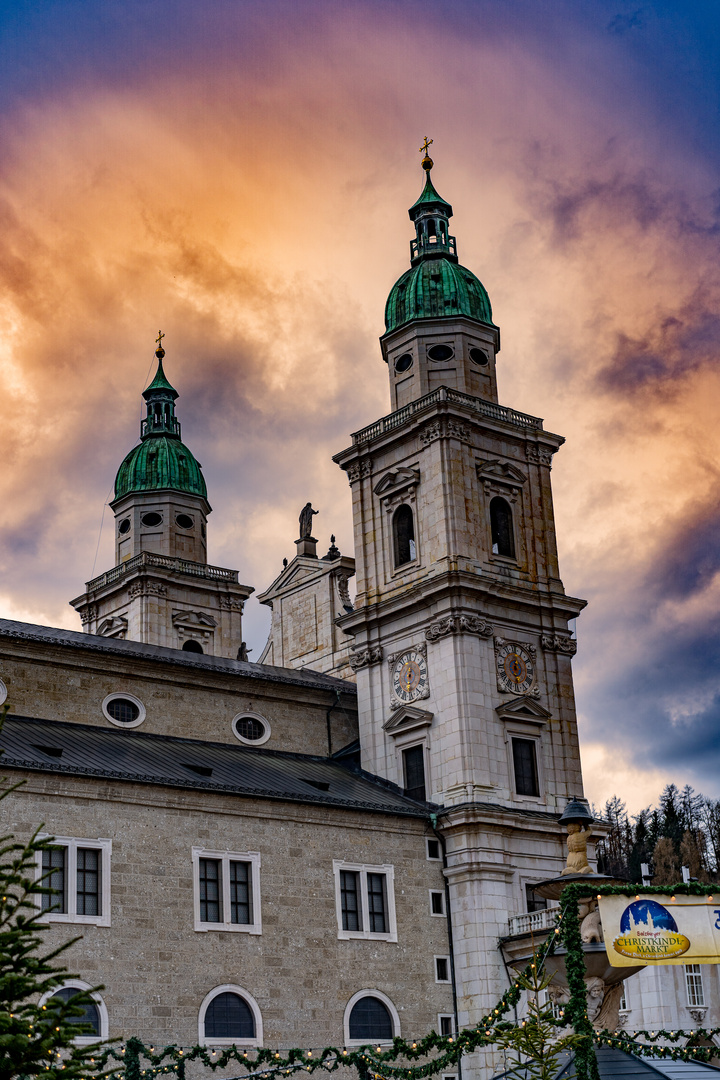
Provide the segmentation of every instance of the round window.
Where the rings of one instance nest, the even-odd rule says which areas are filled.
[[[0,679],[0,705],[6,701],[8,694],[7,688],[5,683]]]
[[[445,362],[452,358],[454,354],[454,350],[449,346],[445,344],[439,344],[430,347],[428,350],[428,355],[429,359],[435,362]]]
[[[102,710],[107,719],[115,725],[124,728],[137,727],[144,721],[146,714],[145,708],[141,701],[132,694],[109,694],[102,703]]]
[[[482,350],[478,348],[470,348],[469,355],[472,362],[479,366],[487,366],[489,362],[488,355]]]
[[[191,529],[194,523],[192,518],[186,514],[178,514],[176,517],[176,522],[178,526],[184,529]]]
[[[404,373],[412,367],[413,363],[413,356],[409,353],[404,353],[395,360],[394,366],[397,373]]]
[[[263,717],[252,713],[241,713],[234,718],[232,726],[233,732],[240,741],[247,744],[260,745],[270,737],[270,725]]]
[[[143,525],[149,527],[154,527],[159,526],[162,522],[162,515],[156,512],[150,512],[143,515],[141,520]]]
[[[119,533],[123,535],[130,531],[131,525],[130,519],[126,518],[121,521],[118,527]]]

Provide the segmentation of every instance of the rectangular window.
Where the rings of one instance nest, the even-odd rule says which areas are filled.
[[[397,941],[394,898],[394,868],[390,866],[374,866],[344,863],[336,860],[333,864],[335,879],[339,938],[366,938]]]
[[[360,873],[353,871],[342,870],[340,876],[341,880],[342,926],[345,931],[363,931],[360,897]]]
[[[426,797],[424,746],[418,745],[403,750],[402,754],[404,781],[404,793],[414,799],[425,801]]]
[[[438,1033],[442,1036],[449,1036],[454,1034],[454,1017],[450,1014],[439,1014],[438,1019],[439,1028],[438,1029]]]
[[[110,925],[110,861],[112,844],[111,840],[90,840],[66,837],[52,837],[53,846],[37,854],[37,876],[43,878],[43,886],[53,891],[40,897],[40,907],[48,921]]]
[[[97,849],[89,848],[77,848],[77,913],[81,915],[96,916],[101,915],[101,870],[100,853]]]
[[[547,909],[548,905],[548,901],[534,890],[531,884],[525,884],[526,900],[526,911],[529,913]]]
[[[199,862],[200,912],[200,919],[204,922],[219,923],[223,922],[222,902],[222,864],[220,860],[201,858]]]
[[[371,933],[382,934],[387,933],[387,919],[386,878],[384,873],[367,873],[367,880],[369,928]]]
[[[426,838],[426,842],[427,860],[441,860],[442,856],[440,848],[440,844],[439,840],[435,839]]]
[[[257,934],[261,934],[260,901],[260,853],[238,853],[214,851],[192,848],[195,907],[195,931],[228,930]]]
[[[539,793],[536,754],[536,740],[517,738],[512,738],[512,746],[516,793],[520,795],[538,797]]]
[[[445,983],[450,982],[450,964],[449,957],[445,956],[435,956],[435,981],[439,983]]]
[[[67,913],[67,849],[63,847],[53,847],[42,852],[42,871],[44,887],[52,890],[52,894],[43,894],[41,900],[41,910],[62,913]]]
[[[439,890],[430,890],[430,901],[431,915],[438,916],[445,916],[445,895],[443,891]]]
[[[687,1002],[690,1007],[694,1006],[701,1007],[705,1006],[703,984],[701,966],[698,964],[687,964],[685,968],[687,995]]]
[[[620,999],[618,1007],[620,1011],[629,1011],[628,1008],[625,984],[623,982],[622,989]]]

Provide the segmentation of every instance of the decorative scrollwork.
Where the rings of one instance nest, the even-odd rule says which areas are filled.
[[[363,667],[371,665],[380,662],[383,657],[383,651],[381,646],[371,647],[352,649],[348,660],[354,672]]]
[[[228,595],[221,595],[219,600],[220,608],[226,610],[242,612],[244,609],[244,600],[241,598]]]
[[[526,443],[526,457],[528,462],[551,467],[553,454],[554,452],[551,448],[533,443]]]
[[[485,619],[479,616],[462,614],[460,615],[452,615],[431,624],[425,631],[425,638],[429,641],[436,641],[442,637],[458,633],[470,633],[489,638],[493,636],[494,629]]]
[[[352,463],[347,467],[348,481],[350,485],[360,480],[368,477],[372,475],[372,461],[368,457]]]
[[[554,651],[563,653],[570,656],[576,655],[577,649],[577,641],[573,638],[563,635],[542,635],[541,640],[542,648],[547,651]]]

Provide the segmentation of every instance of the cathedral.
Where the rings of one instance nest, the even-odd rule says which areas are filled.
[[[25,783],[0,805],[5,830],[26,838],[39,824],[55,840],[39,866],[54,891],[43,900],[50,941],[83,936],[68,958],[77,974],[60,993],[103,984],[86,1019],[100,1038],[138,1036],[150,1045],[351,1046],[452,1031],[477,1022],[509,985],[499,940],[530,933],[545,904],[534,887],[563,869],[565,832],[558,819],[582,786],[571,664],[577,645],[570,628],[585,602],[566,594],[559,572],[550,471],[564,438],[545,430],[542,420],[498,403],[496,379],[501,340],[485,287],[460,261],[450,226],[452,207],[436,190],[426,146],[422,192],[408,212],[414,228],[408,269],[389,291],[380,346],[389,379],[390,412],[357,431],[333,459],[349,481],[354,527],[354,559],[313,538],[313,507],[302,507],[296,555],[258,597],[272,612],[269,639],[257,663],[249,662],[242,629],[243,607],[254,588],[240,583],[237,571],[207,563],[211,508],[202,468],[182,439],[171,364],[158,337],[156,374],[147,389],[139,442],[118,467],[114,491],[115,564],[71,601],[83,626],[76,632],[0,620],[0,697],[10,707],[3,733],[4,769]]]

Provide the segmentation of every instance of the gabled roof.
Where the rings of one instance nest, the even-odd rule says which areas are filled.
[[[111,729],[72,723],[8,715],[0,737],[3,752],[0,765],[3,770],[37,771],[60,775],[106,779],[300,803],[427,819],[432,807],[405,797],[396,785],[328,758],[144,733],[133,730]]]
[[[118,658],[146,660],[223,674],[339,692],[353,695],[357,693],[356,686],[351,682],[307,669],[290,669],[188,652],[129,640],[110,638],[74,631],[0,619],[0,640],[26,641],[113,655]]]

